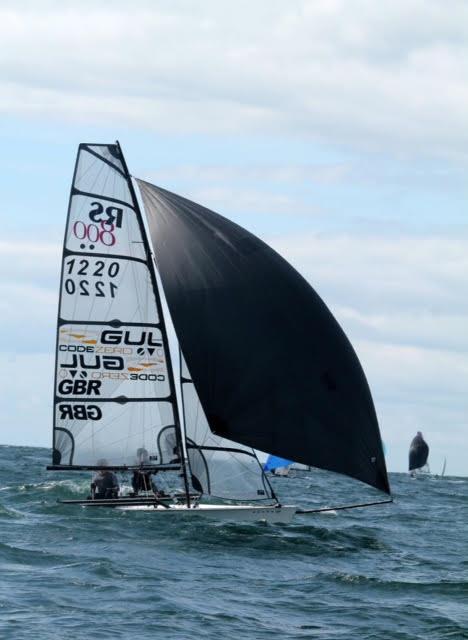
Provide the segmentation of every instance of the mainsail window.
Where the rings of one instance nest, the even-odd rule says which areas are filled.
[[[248,500],[271,500],[274,495],[253,449],[216,435],[211,431],[183,356],[181,355],[181,375],[184,421],[187,450],[192,482],[194,489],[203,491],[204,494],[223,499]]]

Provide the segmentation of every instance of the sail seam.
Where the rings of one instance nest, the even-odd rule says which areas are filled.
[[[106,254],[100,253],[79,251],[74,251],[69,249],[65,249],[63,253],[64,258],[71,256],[83,256],[105,258],[111,258],[116,259],[133,261],[142,263],[147,266],[148,265],[147,260],[141,258],[119,254],[107,253]]]
[[[54,401],[56,404],[64,402],[78,402],[95,404],[102,402],[114,402],[118,404],[124,404],[138,402],[166,402],[171,403],[173,400],[173,395],[171,394],[167,396],[153,397],[130,398],[125,396],[118,396],[114,398],[92,397],[87,396],[86,398],[74,396],[66,397],[55,395]]]
[[[97,194],[92,192],[83,191],[77,188],[78,187],[73,187],[71,195],[72,197],[79,196],[84,196],[117,203],[129,208],[135,211],[134,205],[123,200],[101,194]]]
[[[128,322],[121,322],[119,319],[98,321],[86,320],[81,321],[79,320],[68,320],[61,318],[58,319],[59,326],[70,324],[77,325],[92,325],[101,326],[99,325],[111,326],[115,328],[124,327],[140,327],[157,328],[159,329],[161,325],[158,323]]]

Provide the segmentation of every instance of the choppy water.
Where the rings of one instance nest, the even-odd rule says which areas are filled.
[[[194,520],[181,524],[156,519],[153,514],[84,509],[57,505],[57,498],[76,498],[86,493],[89,480],[86,474],[64,476],[44,471],[50,455],[46,449],[0,447],[0,638],[19,640],[32,637],[36,640],[101,638],[242,639],[282,638],[435,640],[468,638],[468,478],[421,478],[413,481],[403,474],[391,475],[396,504],[325,515],[298,516],[290,525],[243,524],[218,524]],[[300,478],[276,479],[276,488],[284,502],[312,506],[344,503],[375,498],[376,494],[359,483],[321,472],[314,472]]]

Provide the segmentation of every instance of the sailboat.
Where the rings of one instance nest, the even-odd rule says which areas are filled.
[[[443,464],[441,472],[440,477],[444,477],[446,471],[446,467],[447,461],[445,457],[444,458]]]
[[[299,476],[301,476],[309,474],[312,470],[312,469],[311,465],[306,465],[299,463],[293,463],[290,468],[290,475],[294,477]]]
[[[172,478],[172,488],[144,496],[123,493],[104,499],[64,500],[68,503],[147,511],[164,517],[186,515],[239,520],[290,521],[295,513],[310,512],[295,505],[282,505],[257,458],[257,450],[344,474],[390,494],[378,423],[368,384],[353,348],[328,308],[306,281],[282,257],[249,232],[220,215],[171,192],[130,176],[119,142],[112,144],[80,144],[73,176],[64,240],[57,326],[52,464],[47,468],[54,471],[103,471],[121,474],[136,472],[158,479]],[[178,342],[168,339],[173,327]]]
[[[269,456],[262,469],[266,472],[270,472],[274,475],[281,477],[286,477],[289,475],[289,471],[293,463],[292,461],[272,455]]]
[[[422,433],[419,430],[411,442],[409,452],[409,473],[414,477],[415,473],[430,473],[429,464],[428,466],[429,447],[423,437]]]

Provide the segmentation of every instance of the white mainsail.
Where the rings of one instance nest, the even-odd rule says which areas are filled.
[[[152,260],[134,193],[118,145],[80,145],[73,181],[64,244],[58,320],[55,395],[54,464],[88,467],[101,466],[130,466],[136,464],[136,451],[145,447],[152,465],[161,464],[157,436],[166,426],[176,429],[178,422],[177,408],[166,334]]]

